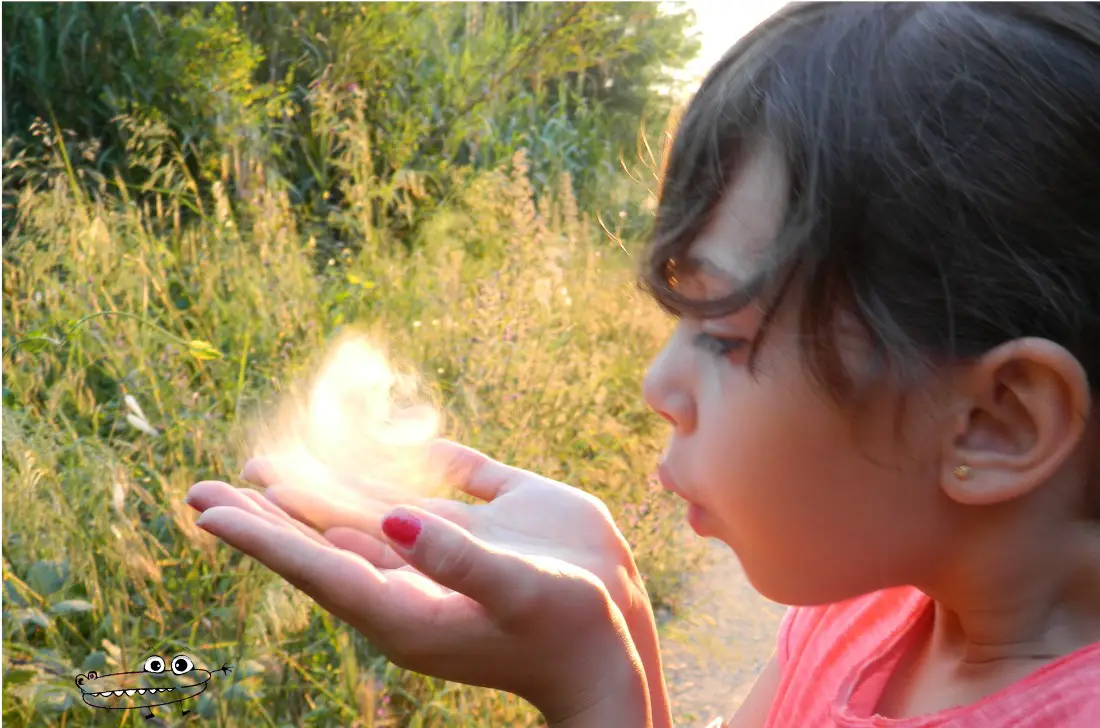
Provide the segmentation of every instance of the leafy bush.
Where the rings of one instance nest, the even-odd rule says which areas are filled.
[[[232,194],[249,194],[257,166],[279,178],[324,239],[341,234],[328,228],[332,214],[348,210],[340,188],[342,173],[331,166],[348,142],[370,148],[372,167],[361,172],[384,187],[405,173],[446,185],[455,166],[491,169],[509,160],[520,148],[527,150],[537,191],[569,172],[580,204],[607,217],[628,209],[630,220],[645,221],[630,187],[618,183],[620,155],[631,156],[640,118],[665,119],[670,101],[650,90],[697,51],[699,45],[683,33],[691,13],[663,14],[655,3],[507,3],[199,3],[11,4],[3,6],[5,135],[24,137],[36,118],[96,145],[87,163],[109,178],[141,190],[150,180],[126,162],[133,124],[161,124],[178,139],[178,156],[205,197],[218,181]],[[439,197],[434,194],[403,202],[375,200],[397,236],[407,239],[419,221],[418,207]],[[350,118],[363,136],[355,140],[340,139],[338,128]],[[411,206],[413,213],[396,215],[387,206]]]

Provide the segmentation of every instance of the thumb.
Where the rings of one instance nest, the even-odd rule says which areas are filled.
[[[389,512],[382,521],[382,531],[394,548],[407,563],[438,584],[475,600],[492,613],[502,616],[515,602],[516,591],[531,582],[533,566],[518,555],[495,549],[453,522],[419,508],[403,506]]]

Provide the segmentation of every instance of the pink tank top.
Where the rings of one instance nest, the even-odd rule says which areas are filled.
[[[881,591],[833,605],[790,609],[780,629],[777,656],[783,669],[777,694],[765,728],[1100,728],[1100,642],[1049,663],[1014,685],[972,704],[914,718],[893,720],[875,715],[874,710],[896,663],[903,653],[906,642],[931,604],[929,597],[909,587]]]

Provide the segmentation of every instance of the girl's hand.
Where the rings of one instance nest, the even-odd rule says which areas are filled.
[[[453,442],[440,439],[432,450],[448,484],[484,502],[473,505],[445,499],[412,499],[417,506],[454,523],[491,546],[531,557],[554,559],[578,567],[597,576],[624,617],[646,671],[655,727],[671,725],[668,699],[662,673],[657,633],[651,605],[628,545],[602,501],[578,489],[530,472],[500,463],[479,452]],[[381,569],[410,569],[401,555],[390,548],[380,529],[381,518],[397,504],[411,500],[407,494],[360,482],[330,493],[308,491],[307,484],[279,483],[279,462],[274,459],[255,459],[247,462],[241,477],[266,489],[267,498],[300,522],[311,524],[338,546],[359,553]]]
[[[381,570],[292,519],[252,491],[236,489],[224,483],[199,483],[189,491],[187,502],[202,512],[198,525],[272,569],[364,635],[394,663],[408,669],[449,680],[509,691],[530,700],[554,726],[650,725],[644,673],[620,613],[601,582],[591,573],[552,556],[527,555],[487,544],[449,520],[416,508],[402,508],[387,520],[388,544],[411,568]]]

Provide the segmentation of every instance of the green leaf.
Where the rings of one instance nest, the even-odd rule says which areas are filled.
[[[39,561],[30,568],[26,581],[29,586],[39,595],[45,597],[59,591],[69,576],[69,566],[67,561]]]
[[[246,701],[252,700],[256,698],[255,692],[251,687],[240,683],[236,683],[225,689],[221,694],[224,699],[229,700],[234,698]]]
[[[66,675],[73,672],[73,667],[70,661],[57,649],[36,649],[33,654],[34,663],[41,668],[56,675]]]
[[[33,625],[39,626],[43,629],[48,629],[52,624],[52,620],[43,612],[39,609],[33,608],[15,610],[11,613],[12,619],[18,624],[22,626]]]
[[[106,666],[106,656],[104,652],[97,650],[89,653],[79,668],[82,673],[86,673],[90,670],[99,670]]]
[[[189,343],[189,351],[196,359],[203,360],[218,360],[222,358],[222,354],[209,342],[204,340],[191,340]]]
[[[251,676],[263,674],[265,672],[265,668],[263,664],[256,660],[246,660],[237,666],[234,671],[239,677],[240,680]]]
[[[3,405],[5,407],[11,407],[15,405],[15,398],[13,392],[5,386],[2,387]]]
[[[237,609],[226,607],[219,607],[210,610],[210,615],[213,619],[222,620],[230,620],[234,619],[237,613]]]
[[[216,713],[216,707],[212,698],[208,693],[199,697],[196,711],[201,717],[209,719],[214,717]]]
[[[39,332],[35,332],[29,336],[18,341],[19,348],[31,353],[37,353],[46,349],[50,346],[56,343],[53,339],[45,336]]]
[[[3,679],[6,685],[15,685],[29,682],[38,676],[38,672],[33,669],[21,668],[23,669],[15,669],[5,672]]]
[[[87,601],[80,599],[72,599],[63,601],[53,605],[50,610],[57,615],[64,615],[92,611],[94,608],[92,604]]]
[[[36,692],[34,698],[34,707],[42,712],[58,713],[63,712],[73,705],[74,701],[73,690],[52,686],[45,686]]]
[[[4,580],[3,587],[3,598],[6,603],[13,604],[18,607],[23,607],[27,605],[26,600],[13,583]]]

